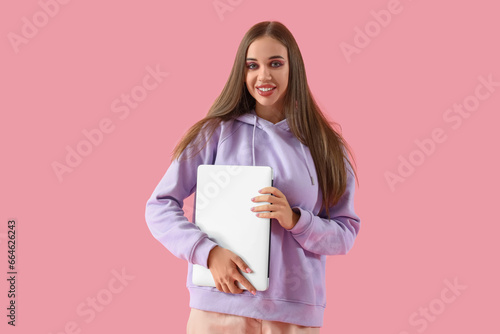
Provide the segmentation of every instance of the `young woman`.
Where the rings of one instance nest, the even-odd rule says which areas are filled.
[[[146,220],[151,233],[174,255],[188,261],[187,287],[190,293],[191,311],[187,326],[187,333],[319,333],[326,304],[325,287],[325,261],[327,255],[346,254],[351,248],[360,228],[360,220],[354,211],[355,170],[349,159],[352,155],[347,144],[339,132],[335,131],[316,104],[309,89],[302,57],[296,41],[288,29],[281,22],[265,21],[251,27],[240,43],[228,81],[205,118],[195,123],[175,148],[171,164],[146,204]],[[274,186],[261,189],[262,194],[252,199],[255,203],[254,212],[261,217],[271,218],[271,248],[269,289],[265,291],[257,291],[239,272],[252,270],[236,254],[219,246],[183,215],[183,201],[196,190],[197,167],[201,164],[242,165],[257,165],[272,166],[274,174]],[[198,264],[210,269],[217,287],[195,286],[192,282],[192,264]],[[248,290],[238,288],[237,280]],[[270,202],[264,206],[258,202]]]

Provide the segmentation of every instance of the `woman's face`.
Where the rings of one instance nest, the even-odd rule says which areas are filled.
[[[287,48],[277,40],[268,36],[264,36],[255,40],[249,46],[246,57],[246,85],[249,92],[256,99],[256,109],[264,109],[282,111],[282,103],[288,84],[289,65],[288,63]]]

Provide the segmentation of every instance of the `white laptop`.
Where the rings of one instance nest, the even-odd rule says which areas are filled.
[[[222,247],[230,250],[242,258],[248,266],[252,269],[252,273],[241,272],[257,290],[262,291],[267,290],[269,283],[270,235],[271,226],[271,218],[260,218],[249,208],[261,205],[269,204],[269,202],[252,202],[250,198],[261,195],[258,191],[263,188],[273,185],[273,169],[269,166],[212,165],[199,165],[197,172],[197,187],[195,197],[195,224],[215,242]],[[193,284],[203,286],[216,286],[210,270],[200,265],[193,264],[192,277]],[[247,289],[238,281],[238,288]]]

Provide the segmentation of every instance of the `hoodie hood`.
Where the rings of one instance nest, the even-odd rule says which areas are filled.
[[[252,163],[255,167],[255,132],[257,128],[261,130],[266,132],[271,135],[278,131],[286,131],[291,133],[288,123],[286,118],[275,124],[267,120],[260,117],[256,114],[255,109],[251,109],[250,111],[244,114],[237,117],[236,120],[253,126],[252,141]],[[311,173],[311,169],[308,162],[303,144],[299,140],[301,147],[302,157],[306,165],[310,180],[312,185],[314,185],[314,181]]]

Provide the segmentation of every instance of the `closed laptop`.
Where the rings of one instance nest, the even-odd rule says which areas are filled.
[[[258,291],[265,291],[269,285],[269,270],[271,218],[259,218],[250,209],[256,206],[270,204],[266,202],[252,202],[250,198],[261,195],[258,190],[273,185],[273,169],[269,166],[213,165],[200,165],[197,170],[197,185],[195,197],[195,224],[220,246],[228,249],[242,258],[245,263],[252,269],[252,273],[241,272]],[[204,286],[216,286],[210,270],[200,265],[193,264],[192,278],[193,284]],[[238,282],[238,287],[242,289],[246,288]]]

